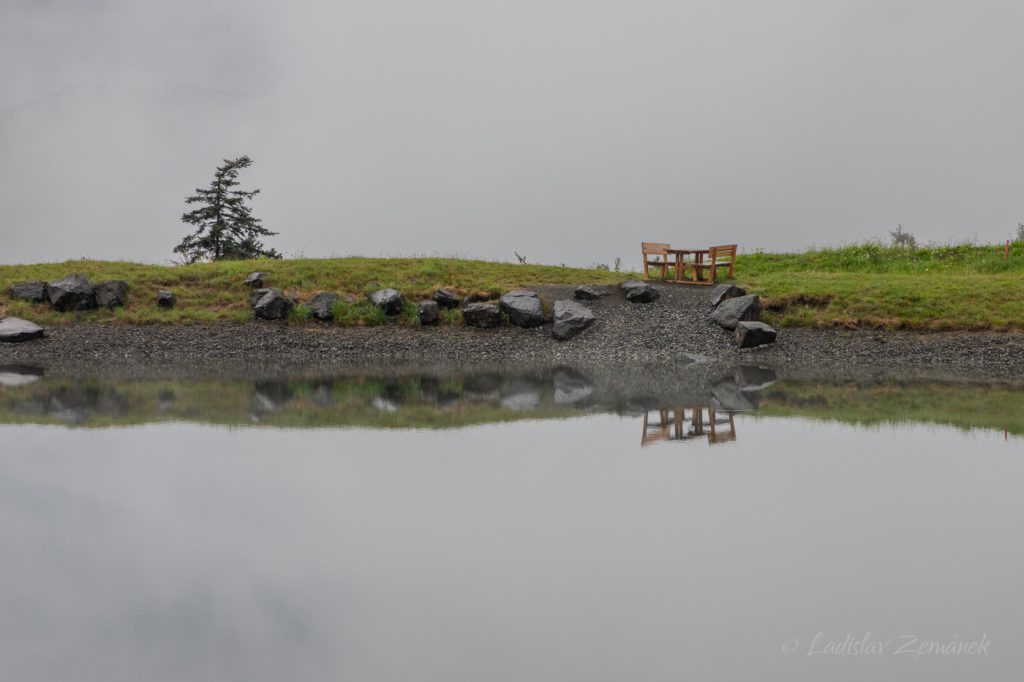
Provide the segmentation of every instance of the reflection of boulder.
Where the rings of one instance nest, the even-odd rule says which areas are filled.
[[[401,407],[400,403],[390,398],[383,396],[377,396],[372,399],[370,404],[376,409],[383,412],[392,413],[397,412]]]
[[[594,391],[593,385],[586,377],[570,370],[560,369],[553,374],[554,396],[555,405],[564,406],[573,405],[579,403],[592,395]]]
[[[29,384],[39,380],[44,374],[44,370],[33,366],[17,365],[8,365],[4,366],[0,366],[0,386],[12,388]]]
[[[722,409],[732,412],[744,412],[756,410],[756,392],[743,392],[735,381],[731,379],[725,379],[715,384],[711,388],[713,399],[713,406],[717,409]]]
[[[525,391],[513,393],[502,397],[500,402],[501,406],[507,409],[518,411],[522,411],[535,410],[540,406],[542,398],[542,392],[531,390],[525,390]]]
[[[43,417],[47,414],[48,408],[48,401],[44,398],[35,397],[17,401],[11,405],[11,411],[16,414],[24,416],[39,417]]]
[[[735,380],[742,391],[760,391],[776,382],[777,378],[774,369],[755,366],[745,365],[736,369],[735,376]]]
[[[501,396],[500,403],[503,408],[520,411],[537,409],[541,404],[546,383],[532,378],[514,378],[503,384],[500,391]]]
[[[496,401],[499,396],[499,390],[501,383],[499,376],[491,374],[474,374],[465,378],[463,385],[463,397],[468,402],[489,402]]]
[[[158,406],[161,411],[167,411],[173,408],[177,401],[177,397],[174,391],[170,389],[162,389],[158,395]]]
[[[253,409],[257,412],[275,412],[293,397],[293,390],[288,382],[278,381],[257,382],[254,388],[253,399]]]
[[[325,383],[316,386],[310,394],[310,398],[314,404],[320,407],[329,407],[335,404],[335,399],[334,394],[330,385]]]

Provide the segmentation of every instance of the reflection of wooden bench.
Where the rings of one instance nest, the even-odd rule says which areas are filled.
[[[707,260],[699,261],[690,265],[695,269],[696,279],[702,279],[709,284],[714,283],[718,268],[728,267],[728,278],[733,278],[737,248],[736,244],[728,245],[712,246],[707,251]]]
[[[661,278],[666,279],[668,275],[669,255],[670,244],[642,242],[644,280],[649,279],[649,265],[661,268]]]
[[[648,412],[644,413],[641,445],[645,447],[659,442],[670,441],[686,441],[705,438],[710,446],[736,440],[734,417],[731,412],[719,417],[713,407],[704,405],[681,406],[670,409],[658,409],[658,422],[651,419]],[[725,430],[719,428],[727,425],[729,429]],[[708,416],[705,421],[705,410]]]

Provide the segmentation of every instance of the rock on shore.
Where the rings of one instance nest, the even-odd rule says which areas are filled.
[[[113,280],[97,284],[94,289],[97,306],[111,309],[124,306],[127,299],[128,289],[128,283],[122,280]]]
[[[481,328],[490,328],[497,327],[500,322],[500,311],[497,305],[486,303],[471,303],[466,305],[462,308],[463,318],[466,325]]]
[[[48,294],[51,305],[56,310],[62,312],[81,310],[87,310],[96,308],[96,301],[94,287],[84,275],[78,274],[73,274],[48,285]]]
[[[36,339],[44,336],[44,329],[34,323],[19,318],[11,317],[0,319],[0,342],[17,343]]]
[[[561,341],[567,340],[575,336],[593,324],[596,319],[595,314],[588,308],[574,301],[568,300],[557,300],[554,305],[554,323],[552,329],[552,336]]]
[[[512,324],[525,328],[531,328],[543,325],[544,321],[544,312],[542,303],[539,297],[534,291],[517,290],[504,294],[500,299],[500,310],[506,314]]]
[[[48,286],[46,282],[38,281],[20,283],[10,286],[10,299],[25,300],[35,303],[42,303],[48,301]]]
[[[650,303],[660,297],[660,292],[656,289],[646,282],[635,280],[629,280],[622,284],[621,286],[627,300],[634,303]]]
[[[720,303],[712,314],[712,319],[723,328],[730,330],[734,330],[740,321],[759,321],[763,308],[758,295],[747,295],[726,300]]]

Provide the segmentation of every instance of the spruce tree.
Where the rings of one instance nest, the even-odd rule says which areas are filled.
[[[237,178],[239,171],[251,165],[252,161],[247,155],[232,160],[225,159],[224,164],[218,167],[208,189],[197,188],[196,193],[185,200],[187,204],[202,204],[199,208],[184,214],[181,220],[187,224],[197,226],[198,230],[184,238],[173,251],[182,255],[185,262],[255,259],[261,257],[278,259],[282,257],[276,250],[265,248],[259,238],[277,235],[261,225],[261,221],[253,216],[248,202],[261,190],[246,191],[234,188],[238,186]]]

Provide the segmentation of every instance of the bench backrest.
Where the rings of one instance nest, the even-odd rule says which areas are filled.
[[[644,256],[651,255],[667,255],[671,245],[666,243],[662,243],[642,242],[642,250]]]
[[[738,245],[734,244],[729,245],[722,245],[709,247],[710,260],[717,262],[721,259],[727,259],[731,261],[735,259],[737,253]]]

